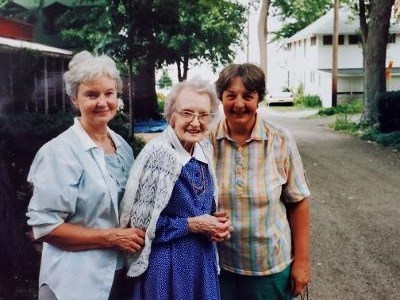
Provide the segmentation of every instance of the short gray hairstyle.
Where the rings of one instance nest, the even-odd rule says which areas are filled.
[[[65,84],[66,92],[68,96],[72,97],[76,97],[78,93],[79,84],[83,83],[100,75],[105,74],[111,77],[116,83],[116,88],[118,92],[122,92],[122,81],[118,70],[115,63],[109,56],[105,55],[94,56],[87,51],[82,51],[73,56],[72,60],[69,63],[69,70],[64,73],[63,77]]]
[[[177,98],[183,89],[189,89],[199,94],[207,94],[210,100],[211,113],[215,113],[215,119],[218,115],[219,109],[218,111],[219,102],[216,94],[214,85],[211,84],[205,80],[197,78],[193,78],[193,79],[180,82],[174,85],[169,93],[166,98],[164,106],[164,116],[169,124],[173,111],[174,113]]]

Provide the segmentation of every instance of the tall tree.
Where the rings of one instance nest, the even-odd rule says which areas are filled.
[[[284,23],[280,30],[274,32],[274,39],[282,39],[290,37],[316,20],[323,15],[330,9],[332,8],[333,2],[332,0],[272,0],[271,3],[272,9],[272,13],[280,19]]]
[[[167,54],[166,62],[177,65],[178,81],[186,80],[189,69],[195,65],[207,62],[211,64],[214,69],[219,65],[229,63],[234,59],[235,53],[234,45],[238,45],[241,41],[245,20],[245,7],[234,2],[230,1],[198,0],[200,1],[186,0],[180,2],[178,10],[178,22],[175,28],[169,31],[164,31],[159,35],[160,41],[165,47],[164,54]]]
[[[362,41],[364,65],[364,80],[365,84],[364,99],[364,109],[362,115],[362,121],[369,124],[374,125],[378,123],[378,117],[377,94],[386,91],[385,65],[386,61],[386,53],[389,34],[390,21],[392,9],[395,0],[358,0],[358,12],[359,12]]]
[[[260,13],[258,23],[258,37],[260,57],[260,66],[264,72],[265,74],[265,81],[267,85],[268,79],[267,81],[268,75],[268,59],[267,61],[268,53],[267,43],[268,41],[268,17],[269,13],[270,1],[268,0],[262,0]]]
[[[99,14],[97,19],[89,21],[85,15],[87,26],[94,26],[86,32],[75,29],[68,34],[88,35],[86,41],[91,35],[101,34],[101,39],[97,44],[102,46],[97,48],[105,50],[132,66],[134,117],[151,118],[157,117],[157,102],[155,88],[155,69],[166,62],[176,64],[180,75],[179,80],[185,79],[191,63],[208,61],[215,67],[221,63],[225,63],[233,59],[234,52],[232,47],[235,43],[239,43],[244,21],[244,6],[227,0],[216,1],[208,0],[150,0],[107,0],[106,5],[99,5],[103,10],[103,14]],[[99,20],[104,14],[106,22],[99,22]],[[102,27],[99,23],[103,23],[106,28]]]

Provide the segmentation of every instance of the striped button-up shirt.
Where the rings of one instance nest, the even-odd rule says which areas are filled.
[[[267,275],[279,272],[286,268],[292,261],[291,233],[286,213],[285,203],[300,201],[311,194],[304,173],[302,162],[294,139],[286,129],[266,121],[259,113],[256,122],[249,139],[242,145],[237,144],[230,138],[225,118],[221,120],[211,135],[214,147],[215,164],[219,187],[219,210],[227,211],[235,228],[230,241],[219,243],[220,264],[222,268],[228,271],[244,275]]]

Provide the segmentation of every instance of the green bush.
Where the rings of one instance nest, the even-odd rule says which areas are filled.
[[[161,93],[157,93],[157,104],[158,108],[157,106],[158,112],[161,115],[165,114],[164,113],[164,106],[166,97],[165,95]]]
[[[122,136],[128,143],[131,147],[135,156],[136,157],[144,146],[145,145],[145,141],[140,137],[139,136],[129,137],[129,121],[125,115],[123,114],[119,114],[109,123],[109,127],[116,132]]]
[[[360,98],[360,100],[349,101],[339,104],[335,107],[325,108],[320,109],[318,113],[318,115],[324,116],[328,116],[338,114],[352,114],[361,113],[363,109],[363,102]]]
[[[387,133],[385,133],[381,132],[374,128],[370,128],[360,137],[364,140],[369,140],[374,141],[385,146],[389,146],[394,148],[400,150],[400,131],[395,131]]]
[[[328,116],[335,115],[337,112],[335,107],[330,107],[328,108],[323,108],[318,111],[318,115],[323,116]]]
[[[296,89],[294,93],[294,104],[301,104],[302,102],[302,101],[304,94],[304,88],[303,84],[299,84]]]
[[[380,132],[377,128],[370,126],[366,126],[360,123],[355,123],[348,120],[347,115],[338,115],[334,123],[330,125],[334,130],[338,131],[342,131],[360,136],[361,136],[361,139],[366,140],[373,141],[384,146],[391,147],[400,150],[400,131],[395,131],[386,133],[384,132]]]
[[[394,91],[392,92],[379,93],[377,97],[378,107],[378,114],[379,130],[383,132],[400,131],[400,91]]]
[[[319,96],[315,95],[304,95],[302,99],[302,104],[306,107],[321,107],[322,105],[322,103]]]
[[[347,115],[338,115],[336,118],[335,122],[332,124],[332,128],[337,131],[343,131],[351,133],[357,132],[360,128],[360,125],[357,124],[348,120]]]
[[[306,107],[319,107],[323,104],[322,103],[319,96],[317,95],[305,95],[297,94],[295,97],[295,105],[298,105]]]

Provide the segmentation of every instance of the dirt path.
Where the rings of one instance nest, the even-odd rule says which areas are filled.
[[[289,128],[296,138],[311,185],[313,197],[312,204],[312,282],[310,286],[310,297],[314,300],[347,300],[370,299],[379,300],[400,299],[400,163],[400,154],[372,143],[365,142],[345,134],[333,132],[326,126],[328,122],[326,118],[299,118],[294,114],[275,114],[270,114],[270,119]]]

